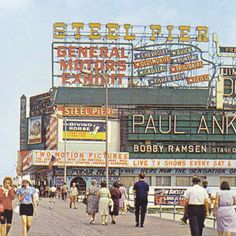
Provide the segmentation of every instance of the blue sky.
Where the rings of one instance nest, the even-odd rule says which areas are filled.
[[[1,36],[0,51],[1,55],[0,59],[1,79],[1,97],[0,101],[1,107],[0,126],[1,138],[0,181],[3,175],[12,174],[16,163],[17,153],[19,146],[19,100],[21,95],[24,94],[28,97],[39,93],[49,91],[51,83],[51,54],[52,32],[53,23],[59,21],[68,22],[77,21],[86,23],[95,22],[107,23],[110,22],[138,24],[144,24],[179,25],[183,24],[195,26],[200,25],[205,25],[209,26],[211,32],[216,32],[220,38],[223,45],[236,46],[236,17],[235,13],[236,5],[236,0],[128,0],[0,0],[0,28]]]

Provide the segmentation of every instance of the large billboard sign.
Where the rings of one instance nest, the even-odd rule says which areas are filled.
[[[34,144],[38,144],[42,143],[42,117],[40,116],[35,116],[37,117],[32,117],[28,118],[28,143],[29,145]]]
[[[107,83],[110,87],[132,87],[181,86],[207,85],[215,74],[215,67],[213,62],[207,60],[208,56],[208,50],[209,34],[207,26],[200,26],[192,27],[187,25],[173,26],[174,25],[163,26],[156,24],[145,26],[139,26],[128,24],[121,25],[114,23],[103,24],[97,23],[86,24],[79,22],[74,22],[67,24],[63,22],[56,22],[53,27],[53,35],[54,41],[52,46],[53,68],[53,87],[62,86],[67,86],[78,87],[85,86],[89,87],[94,86],[96,87],[103,86]]]
[[[67,166],[78,167],[105,167],[106,157],[105,153],[103,152],[86,152],[83,151],[79,152],[66,152],[66,164]],[[50,160],[51,162],[51,157],[54,156],[55,158],[54,163],[53,161],[53,166],[58,166],[62,167],[64,166],[65,156],[65,152],[59,151],[38,150],[34,150],[29,153],[29,161],[30,165],[28,165],[28,169],[31,166],[49,166]],[[110,152],[112,153],[108,153],[108,158],[109,166],[112,167],[127,167],[128,165],[129,157],[129,153],[125,152]]]
[[[44,93],[34,96],[30,97],[30,116],[38,116],[46,114],[52,114],[54,110],[54,107],[50,104],[52,103],[51,98],[51,97],[50,93]]]
[[[220,109],[236,109],[236,68],[232,67],[221,67],[220,69],[220,73],[219,78],[217,82],[217,97],[216,95],[217,101],[217,108]]]
[[[85,24],[81,22],[73,22],[69,24],[62,22],[56,22],[53,26],[53,35],[54,39],[59,39],[64,40],[69,37],[75,40],[83,39],[84,35],[88,38],[92,40],[99,40],[106,39],[112,41],[114,41],[122,39],[126,41],[133,41],[137,40],[140,36],[140,28],[146,28],[147,30],[146,34],[150,41],[155,41],[162,37],[163,33],[168,40],[168,41],[172,42],[177,40],[181,42],[190,42],[190,40],[194,40],[198,42],[209,42],[208,30],[208,26],[202,26],[192,27],[187,25],[183,25],[176,27],[172,25],[162,26],[157,24],[153,24],[148,26],[140,26],[128,24],[121,25],[116,23],[106,23],[108,24],[95,23]],[[198,32],[195,36],[194,32]]]
[[[75,141],[105,141],[106,139],[106,124],[104,120],[93,121],[87,120],[69,120],[66,122],[64,122],[63,129],[63,138],[64,140]]]
[[[140,78],[145,78],[142,84],[150,87],[161,86],[165,84],[177,83],[181,81],[187,85],[205,82],[209,82],[208,66],[209,62],[203,56],[202,52],[199,48],[195,46],[190,44],[188,45],[179,43],[177,44],[170,43],[166,43],[162,45],[151,45],[135,49],[134,58],[134,71]]]
[[[128,132],[121,146],[124,147],[121,151],[128,151],[133,159],[167,159],[196,159],[200,158],[205,159],[214,159],[216,156],[220,159],[235,159],[236,155],[236,147],[235,143],[236,129],[236,114],[231,112],[221,112],[180,110],[176,111],[168,110],[138,110],[130,112],[121,125],[127,128]]]

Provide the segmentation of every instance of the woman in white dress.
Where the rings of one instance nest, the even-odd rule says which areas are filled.
[[[223,181],[220,187],[221,191],[217,193],[215,201],[214,208],[217,224],[217,226],[218,236],[230,236],[232,232],[236,232],[236,213],[234,207],[236,203],[236,196],[234,196],[230,190],[230,187],[228,182],[227,181]]]
[[[99,199],[99,211],[101,215],[102,225],[106,225],[108,224],[109,206],[111,195],[109,190],[105,181],[101,182],[101,188],[98,193]]]

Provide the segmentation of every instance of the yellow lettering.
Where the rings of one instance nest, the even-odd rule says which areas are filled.
[[[75,36],[74,34],[75,39],[80,39],[81,35],[80,34],[80,29],[83,28],[84,28],[84,23],[77,22],[73,22],[72,25],[72,29],[76,29]]]
[[[161,32],[161,25],[150,25],[150,29],[152,30],[150,40],[155,41],[157,37]]]
[[[89,24],[90,30],[90,34],[89,39],[101,39],[101,36],[98,29],[101,29],[101,24],[99,23],[91,23]]]
[[[197,26],[196,29],[198,31],[197,42],[207,42],[209,41],[208,34],[208,27],[206,26]]]
[[[130,31],[131,25],[129,24],[125,24],[124,26],[126,34],[125,33],[124,39],[127,40],[135,40],[136,37],[135,34],[131,34],[133,33],[129,34],[129,29]]]
[[[107,34],[107,39],[112,40],[117,40],[119,36],[118,33],[119,25],[115,23],[108,23],[106,26],[108,31]]]
[[[66,24],[62,22],[56,22],[55,24],[54,22],[53,28],[54,32],[53,37],[56,39],[64,39],[66,35],[65,31],[66,29]]]
[[[168,34],[167,41],[173,41],[173,30],[174,26],[173,25],[169,25],[167,26]]]
[[[183,26],[179,26],[180,33],[179,40],[179,41],[184,42],[189,42],[190,40],[190,36],[188,34],[190,31],[190,26],[186,26],[182,25]]]

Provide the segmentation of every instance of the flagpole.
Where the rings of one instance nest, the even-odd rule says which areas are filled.
[[[64,117],[63,121],[64,120],[65,129],[65,133],[64,146],[64,183],[67,183],[66,178],[67,180],[67,170],[66,161],[67,157],[66,159],[67,147],[67,117]]]

